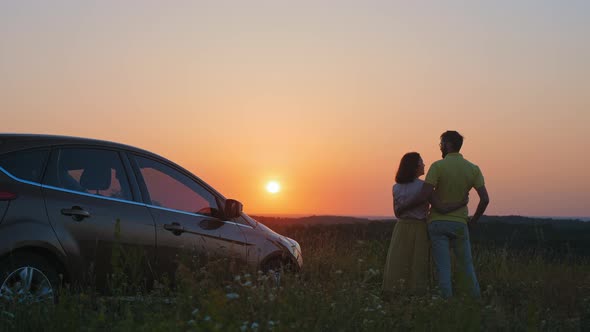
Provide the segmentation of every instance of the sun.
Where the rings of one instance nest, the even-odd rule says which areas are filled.
[[[279,183],[275,181],[269,181],[266,186],[266,190],[270,193],[274,194],[279,192],[281,188]]]

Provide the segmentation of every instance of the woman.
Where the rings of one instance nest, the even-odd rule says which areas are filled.
[[[430,283],[430,247],[426,222],[430,205],[426,202],[411,209],[405,210],[398,216],[398,209],[420,193],[424,181],[418,178],[424,174],[425,165],[419,153],[415,152],[409,152],[402,157],[395,179],[396,183],[393,187],[394,208],[395,214],[398,220],[394,228],[384,270],[383,292],[385,296],[389,296],[398,291],[404,290],[414,294],[422,294],[426,292]],[[466,201],[458,204],[442,204],[436,199],[436,195],[433,195],[432,203],[435,208],[442,211],[452,211],[466,204]]]

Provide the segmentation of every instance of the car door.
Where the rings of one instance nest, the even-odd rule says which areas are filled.
[[[134,165],[140,185],[144,189],[142,193],[153,215],[156,225],[157,251],[157,262],[159,270],[173,276],[180,263],[185,259],[184,264],[201,266],[215,258],[223,257],[245,262],[247,253],[245,237],[239,226],[229,220],[225,221],[220,204],[222,199],[216,195],[195,177],[170,163],[145,156],[133,155]]]
[[[132,181],[129,163],[119,151],[94,147],[62,147],[53,150],[43,184],[43,188],[46,206],[50,221],[73,266],[78,266],[77,276],[87,282],[95,283],[100,290],[107,286],[107,276],[116,268],[126,273],[129,282],[151,281],[151,270],[155,257],[155,226],[150,212],[137,195],[138,190],[133,190],[132,182],[137,189],[136,181]]]

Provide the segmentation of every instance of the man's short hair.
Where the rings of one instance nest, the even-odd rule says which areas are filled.
[[[463,142],[463,136],[456,131],[446,131],[440,137],[442,141],[446,142],[451,143],[455,150],[458,151],[461,149]]]

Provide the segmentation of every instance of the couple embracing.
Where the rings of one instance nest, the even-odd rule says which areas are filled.
[[[424,181],[418,178],[424,174],[425,165],[420,155],[415,152],[406,153],[401,159],[393,190],[395,215],[398,219],[393,232],[384,270],[383,292],[387,296],[397,292],[402,288],[410,293],[423,294],[429,289],[431,276],[430,257],[433,258],[439,289],[443,298],[449,298],[453,294],[451,282],[451,250],[455,256],[456,268],[455,287],[476,297],[480,296],[479,286],[473,265],[469,232],[483,214],[489,202],[488,194],[484,183],[484,179],[479,167],[468,161],[459,153],[463,143],[463,138],[457,131],[447,131],[440,136],[440,148],[443,158],[431,165]],[[469,190],[476,188],[480,200],[474,215],[469,219],[467,206]]]

